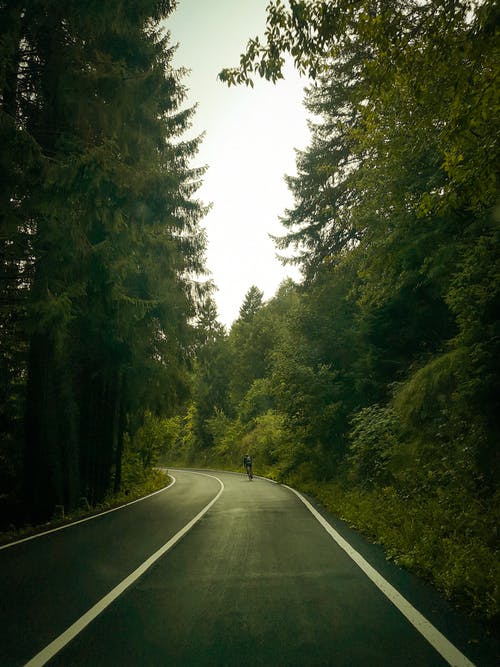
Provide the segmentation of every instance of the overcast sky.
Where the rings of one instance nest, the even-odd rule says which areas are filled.
[[[283,81],[275,85],[257,79],[254,88],[228,87],[217,80],[217,74],[224,67],[237,65],[248,39],[264,32],[267,0],[178,0],[178,8],[166,22],[174,43],[179,43],[174,65],[190,68],[191,74],[183,80],[189,90],[189,105],[198,104],[193,127],[195,134],[206,133],[196,162],[209,167],[197,196],[206,203],[212,202],[212,209],[203,222],[208,234],[207,264],[218,290],[215,295],[221,321],[229,327],[236,317],[246,292],[253,283],[263,290],[266,299],[272,297],[281,281],[287,276],[298,278],[297,269],[282,266],[276,256],[276,249],[268,234],[280,235],[283,231],[278,218],[294,201],[284,181],[284,174],[295,174],[295,148],[302,149],[307,145],[309,136],[302,100],[305,83],[290,66]]]

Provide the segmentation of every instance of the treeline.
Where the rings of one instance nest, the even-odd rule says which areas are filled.
[[[204,346],[197,359],[193,399],[186,413],[164,423],[167,459],[238,467],[246,450],[255,456],[255,470],[311,489],[342,514],[381,541],[398,561],[430,576],[446,592],[487,618],[494,618],[499,612],[498,525],[499,500],[499,320],[500,306],[498,164],[498,5],[493,2],[291,2],[289,11],[278,2],[269,7],[267,43],[251,42],[239,68],[221,74],[229,83],[248,82],[253,70],[272,79],[280,77],[281,55],[288,51],[315,80],[305,95],[313,132],[309,147],[297,156],[297,176],[287,179],[296,201],[282,219],[287,233],[276,241],[282,251],[293,249],[304,274],[300,284],[285,283],[266,304],[259,289],[252,286],[228,335],[208,316]]]
[[[498,5],[495,1],[308,0],[269,4],[265,44],[252,39],[238,67],[220,74],[228,83],[249,83],[254,72],[276,81],[287,52],[313,80],[304,100],[311,116],[312,142],[297,158],[297,177],[287,178],[296,203],[282,218],[286,233],[275,243],[303,269],[300,283],[285,282],[267,303],[258,287],[250,288],[229,334],[219,323],[209,287],[197,279],[203,272],[204,237],[197,224],[204,210],[193,197],[201,173],[188,165],[197,143],[181,141],[192,112],[183,109],[182,75],[171,67],[172,48],[159,26],[176,4],[149,0],[114,0],[100,4],[36,0],[0,3],[0,210],[2,217],[0,276],[0,518],[3,523],[46,520],[57,505],[73,508],[83,495],[91,505],[137,478],[163,454],[165,461],[238,467],[246,450],[255,456],[255,470],[301,485],[385,544],[390,556],[432,578],[445,592],[490,620],[499,613],[499,334],[499,170]]]
[[[197,276],[202,274],[205,239],[197,224],[204,210],[193,197],[201,172],[191,169],[188,162],[197,149],[197,141],[184,142],[181,135],[190,122],[191,111],[181,109],[185,94],[181,72],[173,69],[169,35],[160,28],[176,3],[150,0],[110,0],[102,3],[50,0],[0,1],[0,249],[0,522],[4,524],[47,520],[57,504],[72,509],[83,499],[93,505],[123,485],[122,461],[131,475],[134,463],[149,463],[129,449],[146,413],[172,415],[189,394],[189,366],[196,344],[195,318],[207,289]]]

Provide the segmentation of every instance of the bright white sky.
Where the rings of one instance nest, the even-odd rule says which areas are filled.
[[[245,295],[251,285],[256,284],[264,293],[265,300],[272,297],[282,280],[288,276],[298,279],[298,271],[292,266],[283,267],[276,255],[276,249],[268,234],[281,235],[283,230],[278,218],[294,201],[284,181],[284,174],[295,174],[295,148],[304,149],[309,140],[305,109],[302,105],[304,82],[290,65],[284,80],[275,85],[258,79],[253,87],[228,87],[217,80],[217,73],[224,67],[237,65],[248,39],[264,32],[267,0],[178,0],[178,8],[166,22],[174,43],[180,43],[173,64],[189,68],[192,73],[183,80],[189,91],[188,105],[199,104],[192,127],[196,135],[206,132],[196,163],[208,165],[203,185],[196,195],[205,203],[212,202],[212,209],[203,221],[208,237],[207,264],[218,290],[215,294],[220,319],[228,328],[237,316]]]

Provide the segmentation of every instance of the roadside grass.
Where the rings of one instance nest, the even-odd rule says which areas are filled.
[[[66,513],[55,516],[48,522],[38,525],[32,525],[28,524],[18,528],[13,527],[9,530],[0,532],[0,546],[60,527],[91,516],[97,515],[107,510],[117,508],[133,501],[137,500],[163,488],[169,484],[171,479],[167,472],[159,468],[154,468],[144,475],[141,482],[127,487],[117,494],[109,494],[104,501],[93,506],[83,506]]]
[[[425,498],[402,499],[391,486],[376,490],[346,489],[336,482],[306,482],[296,479],[289,482],[314,497],[328,510],[372,541],[382,545],[389,559],[429,581],[455,606],[495,627],[500,617],[500,555],[491,516],[465,497],[447,497],[443,494]]]
[[[283,475],[277,467],[256,465],[255,474],[288,484],[314,498],[326,509],[373,542],[382,545],[388,559],[428,581],[457,608],[485,623],[496,633],[495,627],[500,617],[500,562],[495,524],[495,512],[484,508],[460,491],[440,490],[433,496],[402,498],[392,486],[369,490],[358,487],[347,487],[337,481],[318,482],[299,474]],[[244,473],[243,468],[234,460],[207,454],[184,460],[168,460],[168,465],[175,467],[191,467],[216,469]]]

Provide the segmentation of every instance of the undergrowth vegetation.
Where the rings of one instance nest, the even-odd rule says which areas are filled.
[[[242,458],[249,451],[253,457],[255,474],[289,484],[314,497],[327,509],[371,540],[382,545],[388,558],[428,580],[458,607],[493,625],[500,615],[500,563],[498,547],[498,526],[500,522],[500,493],[485,501],[447,475],[446,466],[427,466],[415,452],[425,450],[420,444],[404,443],[397,439],[398,425],[392,410],[376,406],[362,411],[353,421],[350,449],[342,472],[336,479],[322,480],[321,462],[312,460],[306,446],[295,441],[284,415],[271,411],[254,419],[250,426],[221,415],[211,423],[215,446],[199,451],[179,428],[177,441],[167,440],[159,459],[166,465],[190,466],[243,472]],[[414,457],[411,471],[408,464],[409,449]],[[171,424],[165,421],[165,433],[171,434]],[[447,480],[446,484],[436,484],[436,479]]]
[[[500,610],[500,562],[494,544],[499,517],[498,511],[488,512],[470,497],[460,492],[441,491],[432,496],[404,499],[393,486],[375,490],[347,489],[336,483],[301,482],[297,480],[297,486],[315,497],[329,510],[374,541],[383,545],[388,557],[401,566],[415,572],[431,582],[458,606],[493,623],[498,618]],[[500,498],[496,498],[498,508]]]

